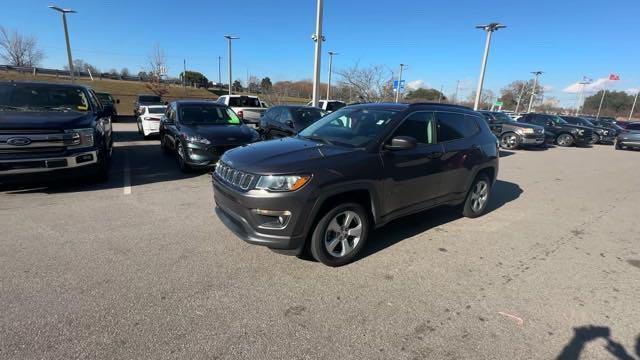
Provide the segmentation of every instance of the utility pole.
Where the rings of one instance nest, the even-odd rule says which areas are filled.
[[[541,71],[535,71],[531,73],[534,75],[534,82],[532,90],[531,99],[528,108],[527,112],[530,113],[532,109],[535,100],[538,81],[539,76],[544,73]]]
[[[76,82],[75,81],[73,62],[69,37],[66,16],[67,13],[77,13],[76,11],[69,9],[64,9],[50,4],[49,8],[56,11],[60,12],[62,15],[63,24],[65,36],[67,51],[68,63],[70,75],[72,83]]]
[[[228,72],[229,82],[228,95],[232,95],[232,40],[240,39],[238,38],[240,37],[230,35],[226,35],[224,36],[228,41]]]
[[[440,91],[439,98],[438,102],[440,103],[442,102],[443,94],[444,96],[443,91],[443,85],[441,85]]]
[[[323,13],[323,0],[317,0],[316,19],[316,31],[312,38],[315,42],[314,65],[313,87],[312,96],[312,106],[318,107],[319,103],[320,95],[320,79],[321,57],[321,52],[322,42],[324,41],[324,37],[322,33]]]
[[[221,61],[222,57],[220,56],[218,56],[218,60],[219,64],[218,68],[220,69],[218,69],[219,75],[219,81],[217,82],[222,83],[221,76]]]
[[[630,113],[629,117],[629,121],[631,121],[636,105],[638,98],[639,93],[640,95],[640,91],[639,89],[636,93],[632,107]]]
[[[603,103],[607,89],[605,88],[603,88],[603,92],[599,106],[596,118],[596,120],[598,120],[600,115],[603,104]]]
[[[459,90],[460,80],[457,80],[456,84],[456,88],[455,92],[454,99],[453,103],[456,104],[458,103],[458,96]]]
[[[486,69],[486,66],[489,53],[492,33],[502,28],[506,28],[507,27],[498,23],[491,23],[487,25],[480,25],[475,27],[483,30],[488,33],[487,34],[483,59],[482,62],[480,76],[476,92],[476,96],[474,106],[474,110],[478,110],[480,103],[481,96]]]
[[[328,101],[330,98],[331,81],[332,73],[332,60],[334,55],[338,55],[338,53],[330,51],[328,53],[330,56],[329,68],[328,79],[327,91],[326,100]]]
[[[402,80],[403,68],[407,66],[406,64],[400,64],[400,68],[398,82],[398,88],[397,86],[396,93],[395,102],[398,103],[399,101],[401,89]]]
[[[520,94],[518,98],[515,110],[516,115],[517,114],[519,109],[520,104],[523,96],[526,89],[527,83],[524,83],[520,92]]]
[[[182,80],[183,88],[186,95],[186,59],[183,59],[183,67]]]

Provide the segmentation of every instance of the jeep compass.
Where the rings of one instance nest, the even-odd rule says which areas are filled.
[[[441,205],[459,205],[464,216],[477,217],[485,212],[498,170],[498,143],[480,114],[461,106],[425,103],[413,104],[383,104],[350,105],[322,118],[292,137],[256,143],[228,151],[221,157],[212,176],[217,215],[230,230],[247,242],[266,246],[280,252],[298,255],[309,252],[315,259],[329,266],[339,266],[351,262],[363,249],[372,231],[394,219]]]

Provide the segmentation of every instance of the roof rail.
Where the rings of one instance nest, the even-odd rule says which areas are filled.
[[[461,108],[469,110],[473,110],[471,108],[463,105],[451,104],[446,103],[428,102],[417,102],[413,103],[404,103],[410,106],[420,106],[424,105],[441,106],[454,107]]]

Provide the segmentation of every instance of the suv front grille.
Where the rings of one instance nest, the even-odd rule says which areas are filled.
[[[248,190],[252,184],[256,176],[233,168],[221,162],[219,162],[215,170],[214,174],[222,181],[228,184],[243,190]]]

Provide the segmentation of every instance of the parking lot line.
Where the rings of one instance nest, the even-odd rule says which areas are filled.
[[[130,195],[131,193],[131,174],[129,160],[126,156],[125,158],[124,169],[123,168],[124,174],[124,180],[123,191],[124,195]]]

